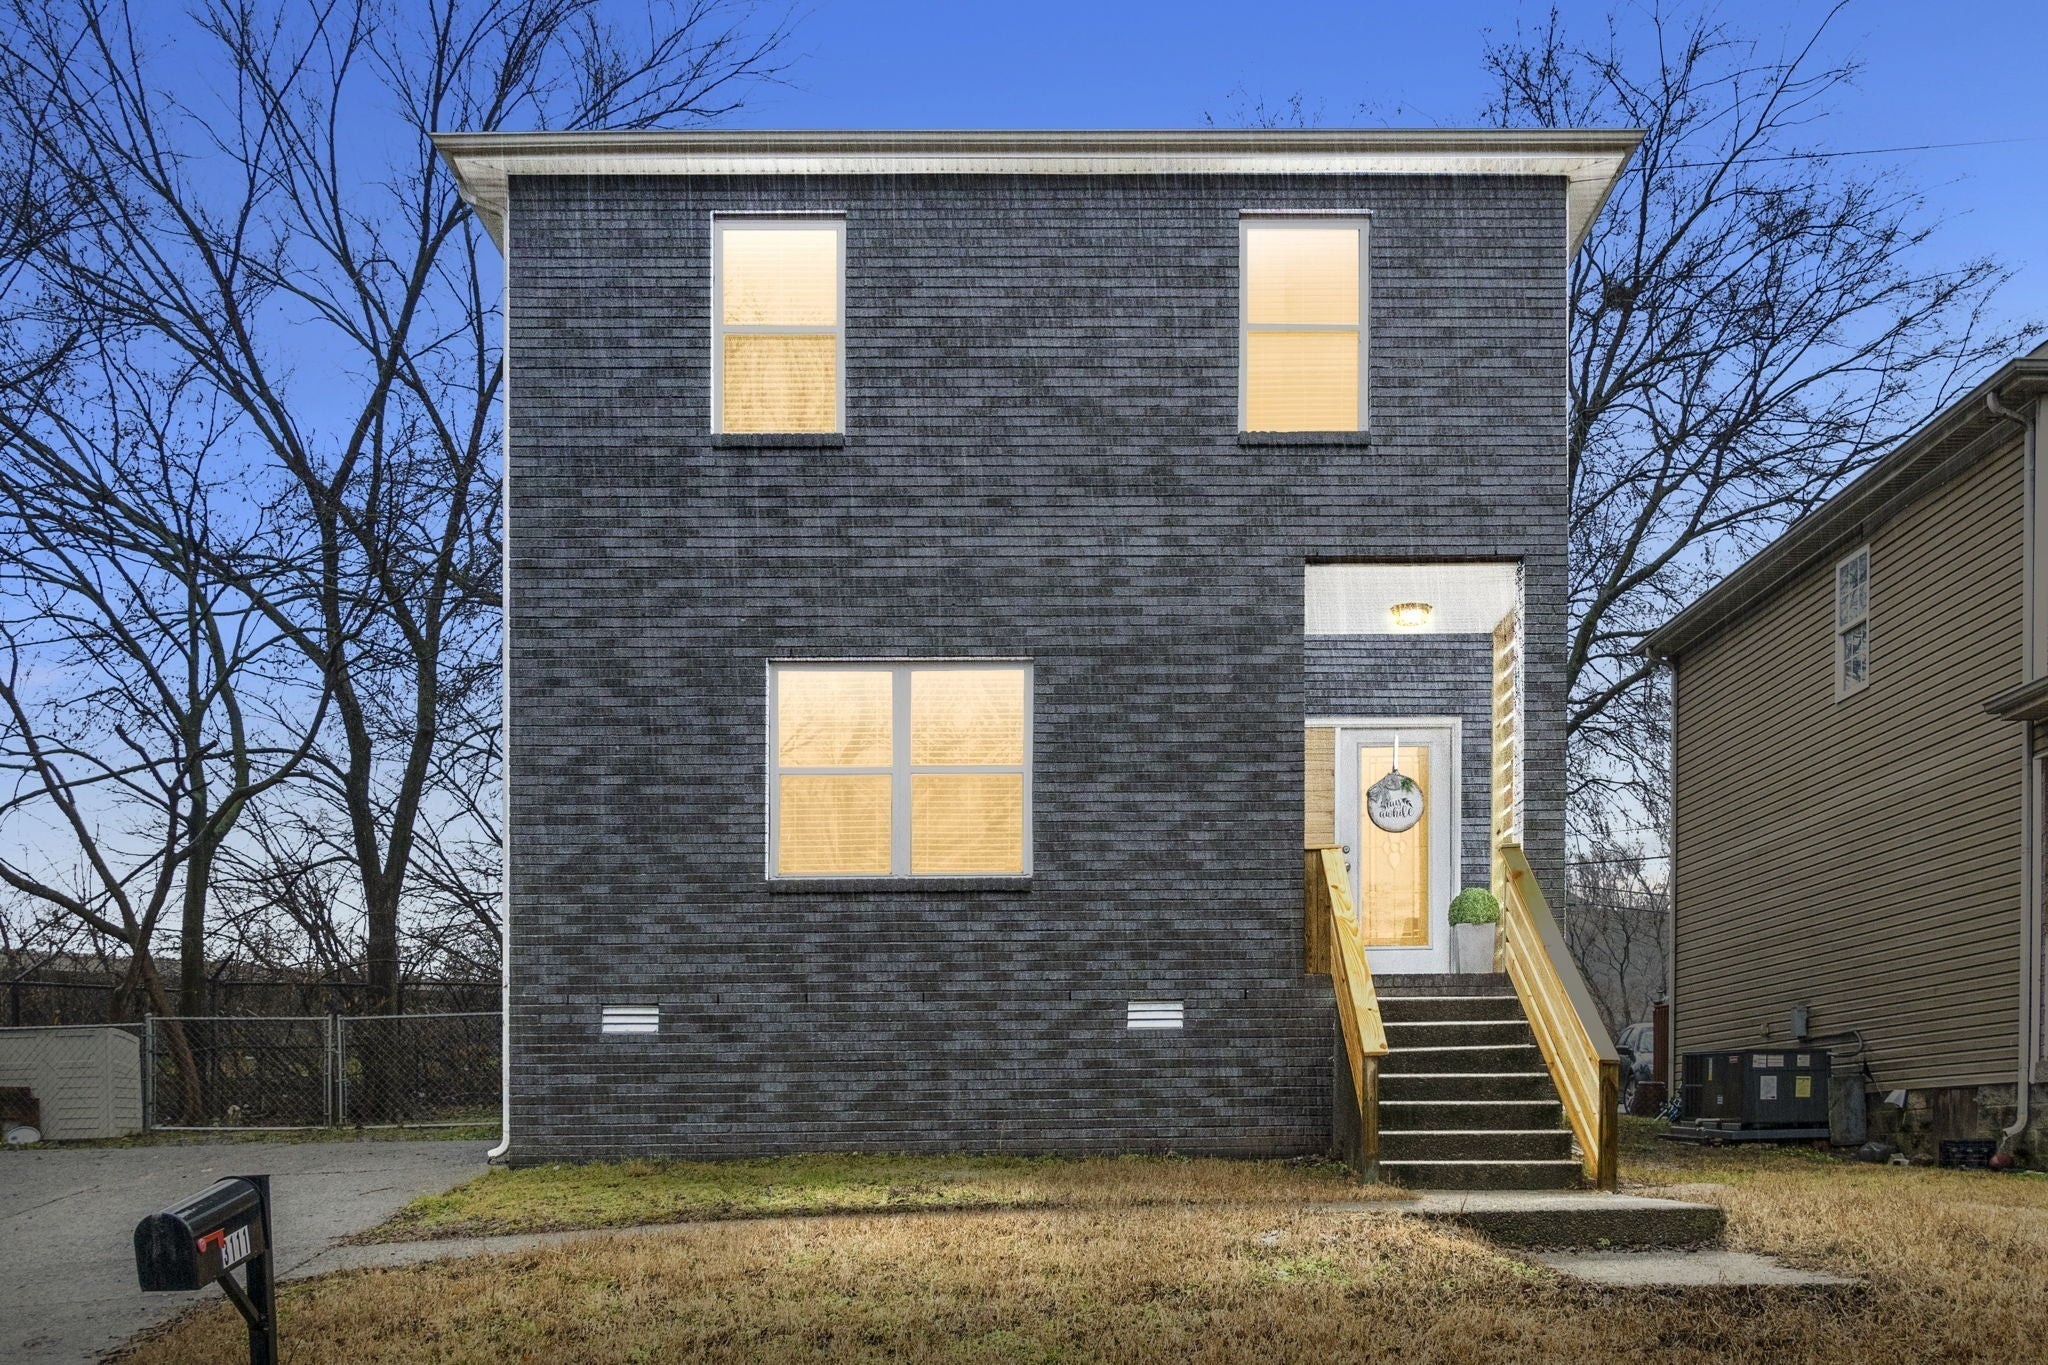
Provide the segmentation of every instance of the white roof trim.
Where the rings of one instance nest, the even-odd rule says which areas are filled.
[[[1640,137],[1637,132],[1594,130],[1215,130],[1188,132],[793,132],[735,131],[572,133],[439,133],[433,142],[454,171],[460,190],[502,244],[509,178],[518,175],[1011,175],[1372,174],[1557,176],[1568,180],[1568,247],[1575,251]]]

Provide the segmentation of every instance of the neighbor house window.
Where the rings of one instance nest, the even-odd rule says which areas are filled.
[[[770,678],[769,868],[776,877],[1023,875],[1028,869],[1031,790],[1029,760],[1031,677],[1028,665],[966,663],[856,664],[791,663],[772,667]]]
[[[714,217],[713,222],[713,430],[726,433],[833,433],[843,430],[843,306],[844,222],[837,218]]]
[[[1870,665],[1869,612],[1869,551],[1867,545],[1839,561],[1835,570],[1835,620],[1837,697],[1845,697],[1867,685]]]
[[[1365,220],[1305,216],[1296,218],[1246,218],[1241,220],[1241,357],[1240,426],[1248,432],[1359,431],[1365,426],[1365,318],[1367,225]]]

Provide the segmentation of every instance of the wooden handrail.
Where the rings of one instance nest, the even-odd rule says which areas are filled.
[[[1310,972],[1327,971],[1332,976],[1342,1035],[1353,1086],[1360,1140],[1355,1164],[1363,1177],[1377,1177],[1379,1134],[1377,1094],[1380,1062],[1388,1050],[1383,1023],[1348,891],[1349,875],[1340,847],[1328,846],[1305,851],[1305,944]]]
[[[1598,1189],[1613,1191],[1617,1185],[1619,1057],[1580,972],[1571,956],[1520,844],[1504,841],[1496,846],[1503,890],[1499,956],[1515,988],[1554,1081],[1583,1155],[1585,1177]]]

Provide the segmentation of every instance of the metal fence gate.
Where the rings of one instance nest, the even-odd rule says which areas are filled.
[[[154,1129],[272,1129],[332,1126],[453,1126],[496,1123],[500,1116],[500,1015],[495,1011],[378,1016],[152,1017],[145,1021],[142,1078],[145,1122]]]

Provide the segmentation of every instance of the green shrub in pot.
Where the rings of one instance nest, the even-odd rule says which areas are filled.
[[[1491,893],[1481,888],[1466,888],[1456,896],[1450,905],[1452,968],[1454,972],[1468,974],[1490,973],[1495,970],[1496,927],[1501,915],[1500,905]]]
[[[1499,901],[1487,890],[1482,888],[1466,888],[1458,893],[1450,905],[1449,916],[1451,924],[1467,924],[1488,925],[1497,924],[1501,916]]]

